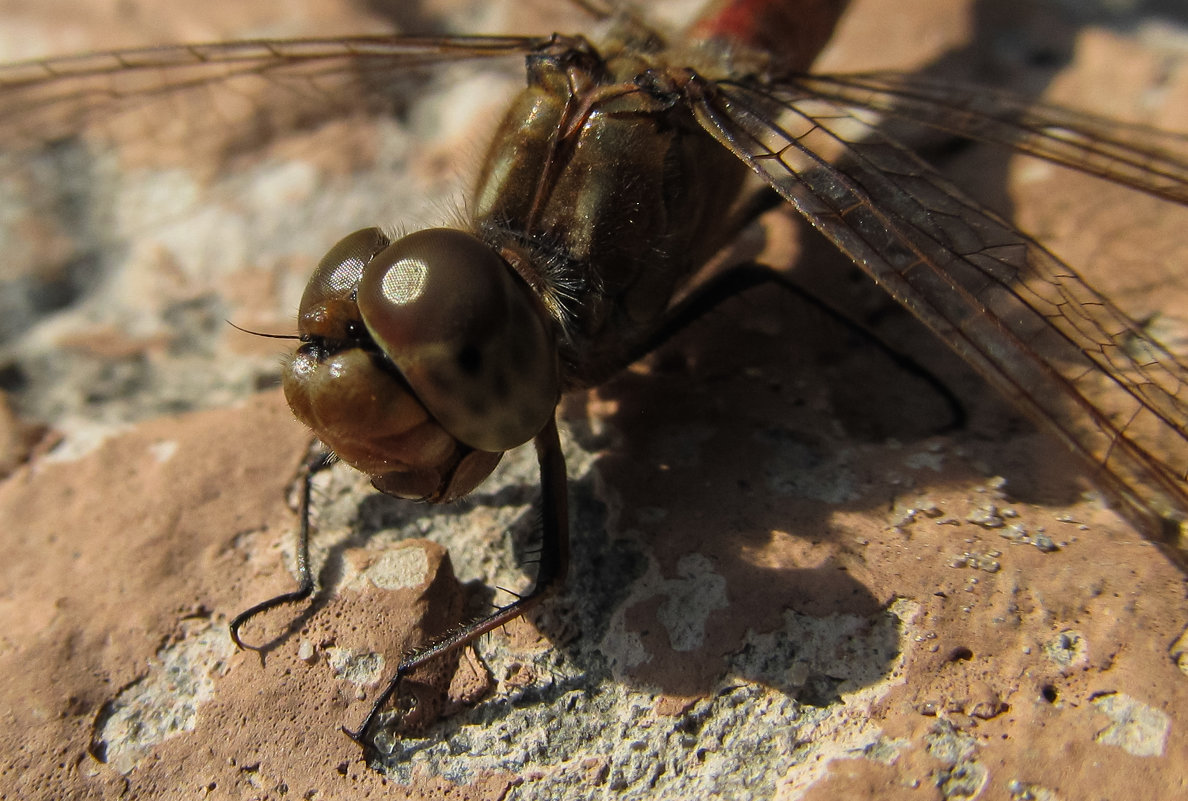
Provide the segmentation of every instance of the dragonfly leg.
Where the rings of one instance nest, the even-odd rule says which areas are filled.
[[[951,389],[936,376],[913,358],[893,348],[871,331],[795,283],[782,273],[766,265],[750,262],[731,268],[708,279],[667,312],[665,319],[649,336],[630,349],[625,364],[634,363],[665,343],[675,335],[731,298],[762,285],[773,284],[819,310],[872,345],[894,362],[899,368],[925,382],[938,394],[948,408],[950,421],[942,430],[961,429],[966,423],[966,414],[963,406]]]
[[[380,714],[399,689],[405,678],[418,667],[464,646],[486,633],[503,625],[537,605],[546,594],[561,584],[567,574],[569,558],[567,484],[566,468],[554,418],[535,438],[541,481],[542,542],[538,562],[538,572],[532,589],[486,616],[459,626],[433,642],[406,655],[382,692],[378,695],[360,726],[354,730],[344,727],[343,731],[367,751],[374,749],[372,741]]]
[[[297,589],[274,597],[254,605],[237,615],[229,625],[232,640],[239,649],[261,651],[262,647],[245,644],[240,636],[240,630],[245,623],[260,614],[276,607],[305,600],[312,594],[314,587],[314,578],[310,567],[309,552],[310,522],[310,505],[313,476],[332,465],[334,461],[333,454],[320,450],[309,458],[303,468],[298,512],[300,520],[296,553],[296,565],[299,581]]]

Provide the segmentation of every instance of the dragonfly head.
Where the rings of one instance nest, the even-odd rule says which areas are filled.
[[[430,229],[392,240],[375,227],[354,232],[336,244],[321,261],[302,296],[298,325],[303,344],[285,364],[283,384],[290,407],[342,460],[372,476],[375,486],[389,495],[445,502],[467,494],[492,471],[504,451],[532,439],[552,417],[560,392],[558,357],[551,323],[525,283],[493,250],[472,234],[450,229]]]

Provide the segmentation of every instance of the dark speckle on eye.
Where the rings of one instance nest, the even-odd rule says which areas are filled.
[[[456,358],[456,363],[460,371],[471,376],[477,375],[482,370],[483,360],[481,350],[477,347],[473,345],[465,345],[458,352]]]

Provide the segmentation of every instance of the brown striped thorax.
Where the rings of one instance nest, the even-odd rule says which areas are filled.
[[[594,385],[622,366],[657,323],[688,276],[722,246],[748,169],[700,128],[685,105],[658,88],[665,78],[664,57],[612,45],[605,60],[582,40],[557,39],[556,45],[529,57],[529,83],[508,109],[482,166],[471,205],[473,230],[429,229],[393,240],[374,228],[357,231],[336,244],[315,270],[300,305],[299,331],[303,344],[285,366],[284,387],[291,408],[341,459],[371,476],[377,489],[400,497],[446,502],[467,494],[494,469],[503,451],[531,440],[551,418],[561,391]],[[655,86],[641,85],[639,76],[652,76]]]

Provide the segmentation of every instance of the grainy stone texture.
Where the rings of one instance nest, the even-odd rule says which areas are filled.
[[[969,425],[948,433],[940,400],[820,314],[776,293],[738,298],[602,389],[564,403],[574,525],[572,574],[566,589],[530,620],[512,623],[425,680],[438,723],[392,745],[384,765],[368,765],[338,727],[355,725],[403,650],[525,581],[516,566],[533,547],[536,466],[530,450],[512,453],[495,477],[459,508],[425,508],[380,497],[344,468],[318,478],[315,558],[323,591],[308,610],[274,611],[244,631],[266,654],[235,653],[225,623],[246,605],[292,587],[293,484],[307,441],[275,390],[278,343],[237,334],[221,321],[285,332],[311,265],[338,236],[363,225],[431,223],[450,214],[451,178],[475,163],[481,144],[461,129],[497,115],[502,87],[516,82],[514,63],[506,72],[452,70],[395,120],[312,125],[264,143],[208,123],[179,138],[165,114],[145,123],[145,145],[114,156],[68,145],[11,173],[2,195],[5,373],[22,384],[1,424],[0,549],[0,798],[466,798],[1111,799],[1180,797],[1188,770],[1185,576],[1091,496],[1079,466],[1025,421],[782,211],[770,214],[747,242],[929,365],[968,405]],[[823,63],[830,69],[901,68],[988,81],[1135,121],[1188,130],[1185,21],[1140,13],[1067,15],[1046,3],[858,0]],[[944,160],[955,179],[1038,235],[1141,319],[1150,314],[1173,347],[1185,345],[1185,213],[1065,172],[971,147]],[[368,7],[312,3],[75,5],[7,8],[0,36],[4,58],[167,41],[381,31],[572,29],[574,15],[552,4],[441,0]]]

